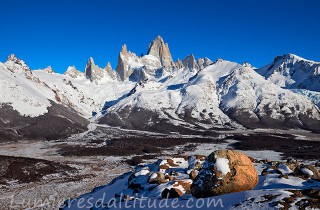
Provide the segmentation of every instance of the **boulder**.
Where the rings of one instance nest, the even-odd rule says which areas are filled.
[[[320,180],[320,171],[318,170],[317,169],[317,168],[311,165],[308,165],[304,167],[312,171],[313,173],[314,174],[310,177],[314,179]]]
[[[172,198],[177,198],[183,195],[183,192],[180,190],[176,188],[171,188],[170,190],[167,188],[166,188],[162,191],[161,195],[163,199]]]
[[[238,151],[232,150],[217,150],[209,155],[203,164],[203,166],[198,175],[191,186],[191,194],[198,198],[208,197],[235,192],[243,191],[253,189],[258,182],[258,175],[256,170],[253,164],[249,158],[244,154]]]

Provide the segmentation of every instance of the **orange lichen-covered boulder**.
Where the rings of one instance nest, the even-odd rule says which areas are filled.
[[[258,182],[258,175],[256,170],[252,162],[249,157],[242,153],[238,151],[232,150],[217,150],[209,155],[203,164],[203,166],[198,175],[191,186],[191,194],[198,198],[207,197],[241,191],[249,190],[254,188]]]

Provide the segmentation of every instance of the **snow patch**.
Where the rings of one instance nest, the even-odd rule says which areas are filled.
[[[217,170],[221,172],[224,176],[225,175],[230,172],[229,164],[229,160],[225,158],[218,158],[216,159],[216,163],[215,165]]]

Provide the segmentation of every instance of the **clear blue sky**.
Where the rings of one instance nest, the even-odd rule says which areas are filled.
[[[129,50],[139,55],[147,52],[148,45],[157,35],[161,35],[169,45],[174,60],[183,58],[192,52],[197,58],[207,56],[213,60],[220,58],[238,62],[248,61],[258,67],[262,66],[271,62],[275,56],[291,52],[312,60],[320,61],[320,1],[314,0],[268,0],[264,1],[252,0],[233,0],[225,1],[203,0],[163,0],[159,1],[145,0],[6,0],[0,0],[0,61],[5,61],[7,56],[12,53],[25,60],[32,69],[43,68],[50,65],[58,72],[64,72],[69,65],[75,65],[78,69],[83,70],[87,60],[91,55],[100,67],[104,67],[110,60],[114,69],[117,64],[117,58],[122,45],[126,43]]]

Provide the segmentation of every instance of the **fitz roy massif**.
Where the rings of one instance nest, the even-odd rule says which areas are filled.
[[[221,59],[212,62],[209,58],[202,58],[196,59],[192,54],[181,60],[174,61],[171,55],[168,44],[159,36],[150,43],[147,54],[139,56],[129,51],[127,46],[123,45],[118,58],[118,63],[115,70],[109,61],[104,68],[95,65],[93,57],[88,59],[84,72],[77,70],[75,66],[70,66],[63,75],[56,73],[50,66],[44,69],[31,70],[25,62],[12,54],[4,63],[0,63],[0,119],[1,141],[6,141],[24,139],[56,139],[86,131],[90,122],[129,129],[150,131],[162,133],[178,132],[187,134],[199,131],[222,129],[226,130],[264,128],[291,129],[298,128],[316,132],[320,132],[320,63],[302,58],[293,54],[279,56],[262,68],[252,67],[247,61],[241,64]]]

